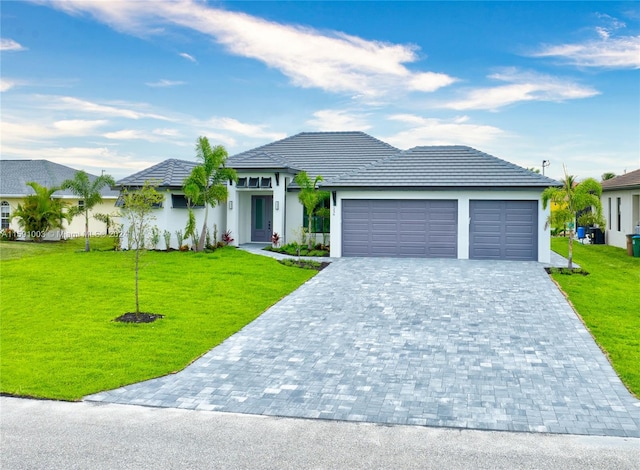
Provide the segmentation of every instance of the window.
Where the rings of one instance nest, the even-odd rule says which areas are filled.
[[[251,177],[250,179],[249,177],[249,183],[248,187],[251,188],[258,188],[259,186],[259,182],[260,178],[255,178]]]
[[[608,227],[610,231],[612,227],[612,208],[611,199],[609,196],[608,201]]]
[[[78,207],[80,210],[84,209],[84,200],[79,200],[78,203]]]
[[[621,231],[621,198],[619,197],[615,199],[617,199],[617,231]]]
[[[316,214],[318,215],[313,216],[312,225],[312,233],[330,233],[330,199],[326,199],[321,201],[319,205],[316,209]],[[306,209],[307,208],[303,208],[303,225],[306,229],[308,226],[308,217]]]
[[[236,187],[239,188],[246,188],[247,186],[247,178],[245,177],[241,177],[243,178],[238,178],[238,181]]]
[[[4,230],[4,229],[8,229],[10,226],[10,215],[11,209],[9,203],[6,201],[2,201],[0,205],[1,226],[0,228]]]
[[[172,199],[172,208],[176,209],[183,208],[188,208],[188,198],[184,195],[177,194],[173,194],[171,195]],[[201,205],[191,204],[192,209],[193,208],[203,208],[204,206],[205,205]]]
[[[262,179],[261,177],[260,187],[263,188],[271,188],[271,178],[267,177],[263,177]]]

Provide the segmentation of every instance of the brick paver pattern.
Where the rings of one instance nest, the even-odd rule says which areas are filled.
[[[179,373],[87,397],[91,401],[308,418],[479,429],[640,437],[640,402],[628,392],[578,317],[539,263],[429,259],[386,259],[339,259],[249,325]]]

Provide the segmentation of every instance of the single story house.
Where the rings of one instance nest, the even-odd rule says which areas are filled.
[[[273,233],[280,234],[281,244],[299,240],[305,218],[304,209],[297,199],[299,189],[294,180],[297,172],[306,171],[312,179],[319,174],[324,178],[319,188],[328,192],[329,222],[319,224],[330,242],[331,256],[446,257],[464,259],[492,259],[550,261],[550,234],[545,225],[549,212],[543,209],[540,199],[542,190],[559,182],[477,150],[463,146],[418,147],[403,151],[362,132],[305,132],[230,157],[226,165],[238,171],[239,181],[228,183],[229,197],[226,203],[215,208],[209,215],[210,226],[216,225],[219,234],[230,230],[235,245],[252,242],[269,243]],[[171,159],[118,181],[117,188],[136,188],[151,180],[166,194],[163,206],[156,210],[157,228],[171,232],[184,229],[187,219],[182,182],[197,163]],[[196,210],[198,225],[202,224],[203,210]]]
[[[78,170],[46,160],[0,160],[0,222],[2,230],[9,228],[17,232],[18,239],[27,239],[15,219],[10,218],[13,212],[26,196],[34,194],[33,188],[27,186],[27,182],[35,182],[48,188],[61,185],[63,181],[74,178]],[[85,223],[84,216],[77,216],[69,223],[65,222],[63,230],[56,230],[49,233],[45,239],[51,240],[63,238],[84,237]],[[92,209],[90,213],[114,214],[118,212],[115,205],[119,192],[106,186],[101,192],[103,202]],[[54,193],[52,197],[63,199],[70,207],[83,204],[82,200],[68,190],[61,190]],[[89,221],[89,231],[94,234],[106,234],[106,225],[90,216]],[[90,181],[98,177],[88,174]]]
[[[628,234],[640,233],[640,212],[640,169],[638,169],[602,182],[601,204],[606,218],[605,241],[609,245],[626,248]]]

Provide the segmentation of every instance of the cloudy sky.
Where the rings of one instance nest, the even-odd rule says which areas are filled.
[[[580,178],[640,169],[640,2],[226,2],[190,0],[168,1],[40,1],[1,2],[1,159],[48,159],[99,175],[102,170],[120,178],[168,158],[195,160],[195,139],[202,134],[232,154],[304,131],[361,130],[403,149],[421,145],[461,144],[473,147],[526,167],[541,167],[543,159],[552,162],[545,174],[559,178],[564,166]]]

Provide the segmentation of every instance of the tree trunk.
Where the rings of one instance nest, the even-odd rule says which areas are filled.
[[[140,313],[139,304],[139,292],[138,288],[139,282],[139,248],[138,246],[136,250],[135,263],[135,295],[136,309],[136,313]]]
[[[568,258],[568,269],[573,269],[572,256],[573,258],[573,237],[574,233],[573,229],[570,229],[569,236]]]
[[[311,251],[313,246],[312,233],[312,224],[313,226],[312,212],[309,212],[308,221],[308,246],[308,250]]]
[[[205,216],[203,226],[198,243],[196,249],[196,251],[203,251],[204,249],[205,242],[206,238],[206,234],[208,215],[208,205],[205,201]]]
[[[85,211],[85,252],[89,252],[90,250],[89,235],[89,224],[88,215],[88,211],[89,210]]]

